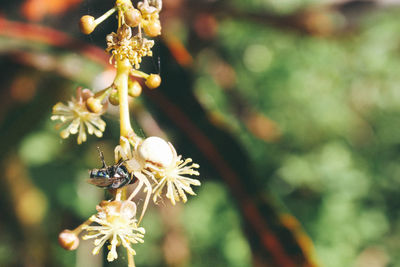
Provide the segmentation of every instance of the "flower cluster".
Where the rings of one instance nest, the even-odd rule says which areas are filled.
[[[117,33],[112,33],[106,36],[107,43],[107,47],[106,51],[111,53],[110,62],[114,58],[118,57],[119,60],[124,60],[122,59],[127,58],[133,66],[138,69],[142,60],[142,57],[147,56],[152,56],[152,48],[154,44],[154,40],[149,40],[145,38],[137,36],[132,37],[132,30],[128,25],[124,24],[118,29]]]
[[[118,12],[119,24],[117,31],[108,34],[106,38],[107,44],[106,52],[110,52],[110,64],[113,60],[121,62],[127,60],[132,67],[127,78],[129,86],[128,91],[130,97],[139,97],[142,91],[142,87],[136,78],[144,78],[146,86],[151,89],[159,87],[161,83],[161,77],[157,74],[148,74],[138,70],[142,61],[142,57],[148,56],[152,56],[152,48],[155,42],[144,37],[142,31],[149,37],[155,37],[161,34],[161,27],[159,19],[159,13],[162,7],[162,0],[146,0],[138,3],[138,9],[134,8],[130,0],[117,0],[115,7],[110,10],[100,17],[96,19],[88,15],[83,16],[80,21],[80,27],[83,33],[90,34],[99,24],[116,11]],[[67,127],[61,131],[61,137],[65,139],[72,134],[78,134],[78,144],[85,142],[87,138],[86,132],[101,137],[106,125],[100,117],[106,110],[107,106],[107,101],[113,105],[119,105],[119,97],[117,77],[112,84],[94,95],[88,88],[82,91],[78,88],[77,93],[77,97],[68,102],[67,105],[60,102],[53,107],[53,113],[52,120],[61,120],[60,124],[55,127],[59,129],[65,126]],[[137,29],[137,34],[133,36],[132,31],[133,27]]]
[[[105,163],[103,155],[100,151],[103,166],[99,169],[92,169],[89,173],[89,183],[108,190],[114,195],[111,200],[103,201],[96,207],[97,213],[93,215],[85,222],[73,230],[63,230],[59,236],[59,242],[62,247],[69,250],[75,250],[79,245],[79,234],[85,230],[86,234],[81,238],[94,240],[93,254],[98,254],[105,244],[109,243],[108,247],[107,261],[113,261],[118,258],[117,247],[122,245],[128,251],[128,266],[134,266],[133,257],[136,253],[132,246],[144,242],[145,228],[139,227],[152,196],[154,204],[164,195],[174,206],[178,201],[187,202],[187,194],[196,195],[191,187],[200,185],[200,181],[189,177],[193,175],[198,176],[199,165],[192,162],[190,158],[183,160],[182,156],[178,155],[172,144],[158,137],[141,138],[136,135],[130,123],[129,114],[129,97],[139,97],[142,91],[141,85],[135,78],[144,78],[146,87],[153,90],[161,85],[161,77],[157,74],[147,74],[139,70],[140,64],[144,56],[152,56],[152,48],[155,42],[144,37],[155,37],[161,34],[161,27],[159,19],[159,13],[162,7],[162,0],[146,0],[139,2],[136,9],[130,0],[116,0],[115,6],[100,17],[96,19],[88,15],[83,16],[80,21],[80,26],[83,33],[89,34],[105,19],[117,11],[118,15],[118,30],[106,36],[107,46],[106,51],[110,53],[110,62],[115,61],[116,73],[114,81],[111,85],[95,94],[88,89],[82,90],[78,88],[76,97],[66,104],[58,103],[53,107],[53,115],[50,119],[62,121],[55,127],[63,130],[60,134],[62,138],[66,138],[73,134],[78,134],[78,145],[87,140],[86,132],[101,137],[106,125],[100,116],[106,111],[108,104],[119,105],[120,113],[120,144],[115,149],[115,164],[110,166]],[[141,191],[146,194],[139,219],[137,221],[135,198]],[[128,184],[134,184],[134,190],[129,194],[127,188]]]
[[[161,0],[146,0],[143,2],[138,2],[138,9],[134,8],[130,1],[120,1],[117,5],[121,15],[119,23],[120,23],[117,33],[113,32],[106,37],[107,43],[107,47],[106,51],[111,53],[110,61],[118,57],[119,60],[128,59],[133,66],[138,70],[143,56],[152,56],[152,52],[151,50],[154,44],[154,40],[149,40],[143,36],[142,31],[149,37],[155,37],[161,34],[161,25],[159,19],[159,13],[162,7]],[[132,28],[137,28],[137,34],[133,36],[132,33]]]

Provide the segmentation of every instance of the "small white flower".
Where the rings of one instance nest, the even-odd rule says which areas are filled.
[[[111,243],[108,247],[109,251],[106,259],[111,262],[118,257],[117,248],[121,243],[126,248],[131,255],[135,255],[136,254],[135,250],[130,245],[144,242],[143,238],[145,233],[145,228],[137,226],[137,220],[135,219],[136,211],[136,204],[130,201],[116,201],[108,202],[104,201],[97,207],[98,213],[90,218],[91,221],[100,225],[96,226],[87,226],[83,228],[89,233],[82,238],[85,240],[95,238],[94,243],[95,247],[92,252],[94,255],[99,253],[100,250],[107,240]]]
[[[139,155],[146,163],[145,167],[150,171],[157,182],[155,187],[153,189],[153,201],[156,202],[161,195],[164,187],[167,187],[166,197],[169,198],[174,206],[181,198],[184,202],[188,201],[185,192],[191,195],[195,195],[190,185],[200,186],[201,184],[199,180],[186,177],[186,175],[194,175],[198,176],[199,172],[195,169],[199,168],[198,164],[193,163],[189,165],[192,161],[191,157],[185,160],[181,160],[182,156],[178,156],[174,147],[169,143],[158,137],[150,137],[145,139],[138,149],[139,151]]]
[[[67,126],[60,132],[60,136],[64,139],[68,138],[70,134],[78,134],[77,142],[80,144],[86,141],[87,137],[86,132],[87,127],[87,131],[90,135],[94,134],[98,137],[102,137],[103,132],[105,129],[106,124],[100,117],[101,113],[96,113],[89,111],[86,105],[86,101],[89,97],[91,93],[89,93],[90,91],[86,89],[81,92],[80,88],[78,88],[77,93],[77,98],[72,98],[72,100],[67,102],[67,106],[59,101],[53,108],[53,116],[51,116],[51,120],[59,120],[62,122],[55,127],[58,129]]]
[[[198,164],[193,163],[189,165],[192,161],[191,157],[185,160],[181,160],[181,156],[177,156],[175,150],[174,151],[175,155],[173,163],[167,168],[156,172],[155,176],[159,183],[154,187],[153,192],[153,201],[156,202],[161,195],[164,188],[166,185],[167,189],[166,197],[169,198],[172,204],[175,205],[176,201],[180,201],[181,198],[183,202],[187,202],[187,198],[185,193],[192,195],[196,195],[192,189],[191,185],[198,186],[202,185],[199,180],[186,177],[186,175],[194,175],[198,176],[199,172],[194,169],[199,168]]]

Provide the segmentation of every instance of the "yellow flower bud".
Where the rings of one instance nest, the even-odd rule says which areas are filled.
[[[148,88],[153,89],[154,89],[160,86],[161,82],[161,78],[160,75],[156,74],[150,74],[145,83]]]
[[[73,231],[69,230],[65,230],[61,232],[58,237],[58,241],[61,247],[67,250],[76,250],[79,245],[79,239],[78,237]]]
[[[119,105],[119,98],[118,91],[115,89],[113,89],[110,94],[108,99],[111,104],[116,106]]]
[[[103,105],[101,104],[101,100],[98,99],[93,97],[91,97],[86,101],[86,105],[89,110],[90,111],[94,113],[98,113],[102,111]]]
[[[142,92],[142,88],[139,82],[135,80],[136,81],[129,81],[128,94],[132,97],[136,97],[140,96],[141,92]]]
[[[97,25],[93,16],[87,15],[83,15],[85,16],[82,16],[79,22],[80,29],[82,33],[87,34],[89,34],[93,32]]]
[[[150,37],[155,37],[161,34],[161,25],[159,20],[157,18],[156,20],[152,20],[148,22],[143,25],[144,32]]]
[[[130,26],[131,27],[136,27],[140,24],[142,17],[140,11],[132,7],[130,8],[129,8],[125,11],[124,16],[126,24]]]

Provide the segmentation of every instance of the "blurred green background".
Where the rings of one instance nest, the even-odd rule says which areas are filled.
[[[162,15],[163,37],[157,40],[154,58],[148,58],[142,66],[148,72],[160,72],[163,80],[161,88],[144,94],[132,106],[132,119],[139,134],[166,136],[175,144],[179,153],[200,163],[202,186],[194,189],[199,195],[190,198],[187,204],[171,207],[166,201],[151,207],[142,225],[146,228],[145,244],[135,246],[137,266],[285,266],[369,267],[400,266],[400,165],[400,29],[398,1],[227,0],[165,0]],[[108,194],[86,183],[89,169],[100,167],[97,145],[104,151],[107,162],[111,162],[119,135],[117,111],[113,108],[105,117],[107,128],[103,139],[90,136],[88,142],[78,146],[74,136],[62,141],[50,120],[51,108],[58,101],[66,102],[80,85],[99,91],[112,81],[113,73],[102,50],[105,46],[105,35],[115,30],[115,20],[109,19],[90,36],[79,34],[76,24],[80,16],[87,14],[98,16],[112,7],[112,1],[78,0],[3,0],[0,9],[0,157],[2,173],[0,180],[0,266],[126,266],[124,251],[115,263],[107,263],[103,256],[91,257],[92,242],[82,242],[76,253],[65,251],[57,245],[57,235],[61,230],[74,228],[95,212],[95,205]]]

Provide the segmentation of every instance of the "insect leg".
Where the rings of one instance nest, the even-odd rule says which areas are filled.
[[[107,167],[105,161],[103,153],[100,149],[101,148],[97,147],[98,150],[100,155],[100,158],[103,164],[102,168],[106,168]]]
[[[138,184],[135,189],[131,194],[127,200],[130,201],[133,199],[140,190],[143,187],[144,183],[141,179],[138,178],[139,183]]]
[[[152,192],[152,187],[149,181],[145,175],[140,172],[134,172],[135,178],[136,176],[139,182],[139,183],[137,187],[133,193],[132,193],[128,199],[129,200],[131,200],[139,191],[143,186],[143,184],[145,185],[147,190],[145,199],[142,210],[141,215],[138,221],[138,224],[141,224],[140,223],[143,218],[144,214],[147,209],[148,203],[149,203]]]

